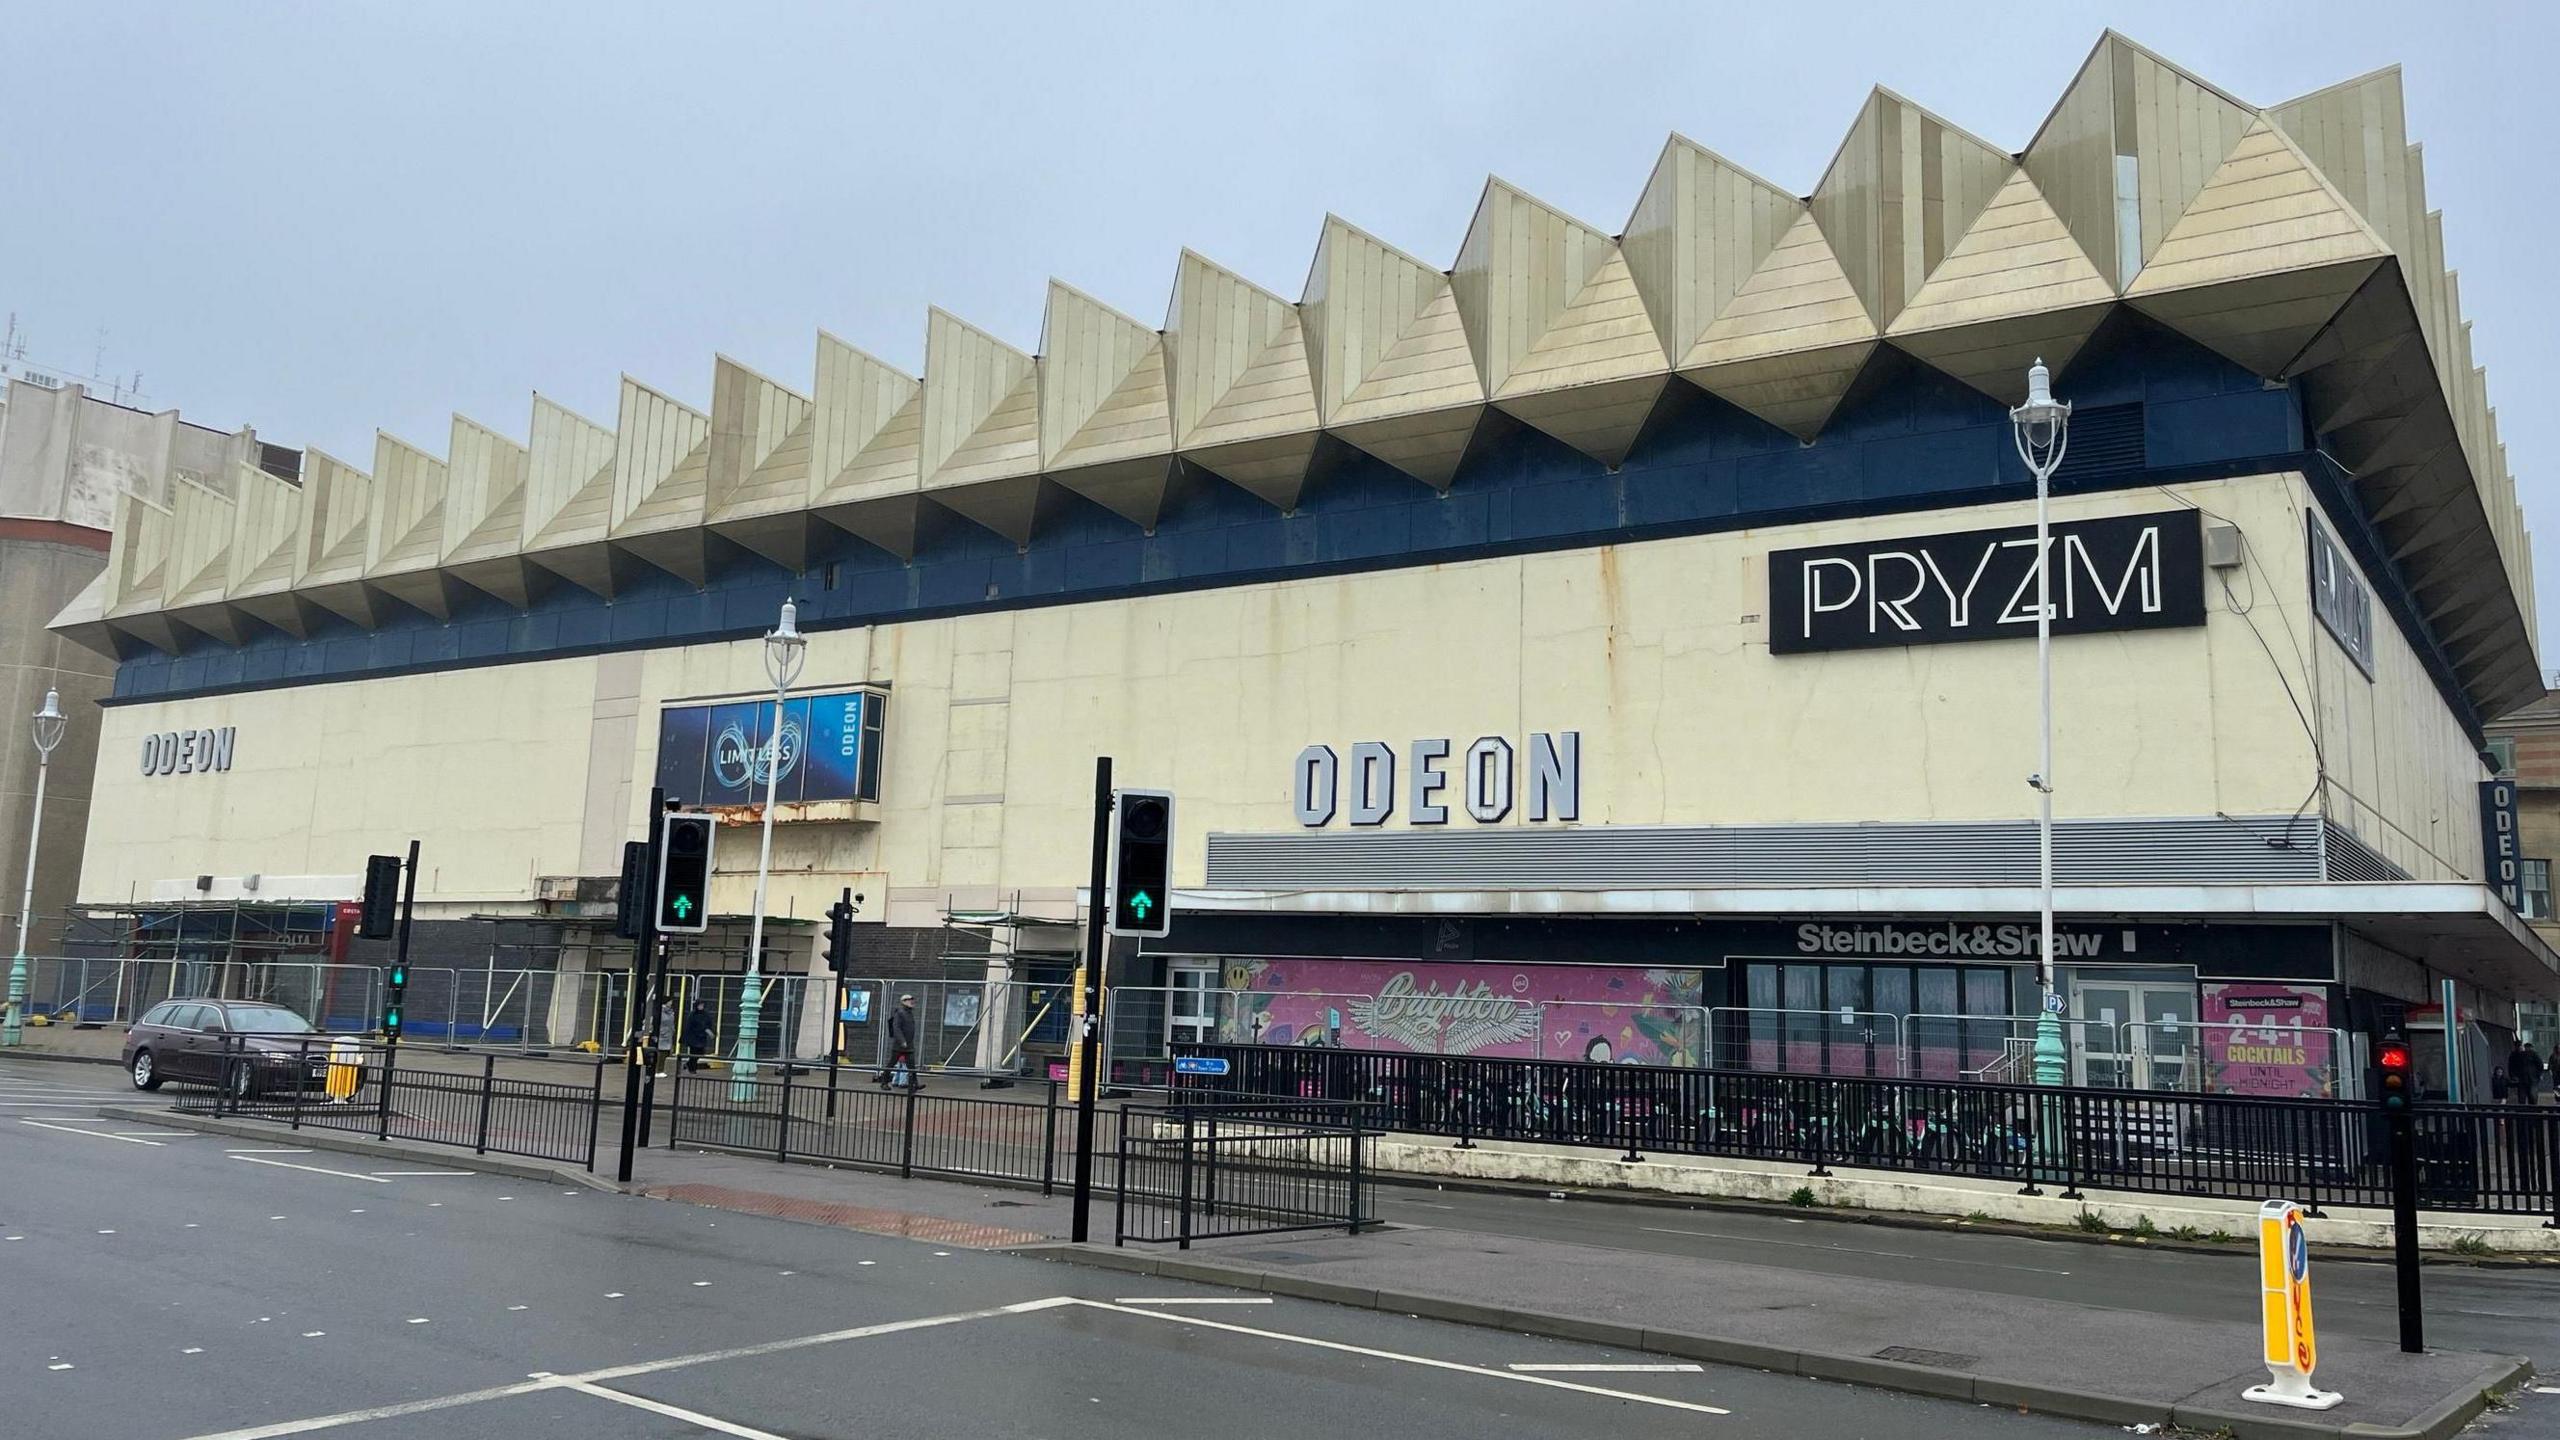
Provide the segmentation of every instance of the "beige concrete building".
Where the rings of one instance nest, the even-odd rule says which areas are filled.
[[[58,690],[69,723],[48,778],[30,946],[39,953],[61,948],[79,872],[97,737],[97,704],[112,687],[113,659],[47,631],[46,622],[99,577],[109,558],[115,510],[127,495],[165,508],[174,487],[221,474],[233,463],[258,460],[289,465],[293,453],[259,445],[251,431],[227,434],[183,422],[175,411],[149,413],[91,395],[84,385],[11,362],[0,402],[0,874],[8,877],[0,920],[13,943],[31,823],[38,758],[26,724],[49,689]]]
[[[1673,136],[1614,233],[1494,180],[1447,269],[1330,217],[1297,300],[1186,252],[1159,329],[1055,282],[1037,354],[934,311],[918,378],[821,331],[805,389],[720,358],[703,402],[626,377],[610,425],[535,397],[522,441],[458,415],[442,451],[384,434],[367,464],[314,453],[299,487],[244,469],[165,508],[127,500],[110,565],[54,626],[116,658],[80,898],[134,918],[206,902],[317,908],[351,897],[364,855],[424,839],[421,903],[465,964],[501,921],[542,933],[537,966],[600,965],[596,913],[652,788],[753,821],[767,763],[784,768],[774,911],[802,922],[856,889],[878,969],[1062,979],[1083,894],[1093,758],[1179,796],[1175,931],[1113,961],[1116,983],[1171,992],[1130,1054],[1182,1032],[1582,1057],[1983,1074],[2034,1001],[2033,500],[2005,415],[2040,357],[2075,408],[2054,511],[2061,956],[2081,1079],[2302,1094],[2356,1070],[2360,1032],[2452,981],[2485,1026],[2560,986],[2553,951],[2485,879],[2482,720],[2536,694],[2530,542],[2391,70],[2267,108],[2111,34],[2017,152],[1880,89],[1805,194]],[[715,933],[681,964],[738,970],[754,845],[743,830],[723,847]],[[777,745],[758,638],[789,595],[813,639]],[[809,927],[773,939],[778,969],[812,971]],[[2277,1027],[2291,1059],[2223,1040]]]

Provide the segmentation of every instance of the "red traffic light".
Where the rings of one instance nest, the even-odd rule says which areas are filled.
[[[2384,1043],[2377,1051],[2377,1065],[2387,1074],[2406,1074],[2411,1067],[2411,1052],[2405,1043]]]

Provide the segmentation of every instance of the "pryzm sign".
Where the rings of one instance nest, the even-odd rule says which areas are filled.
[[[1771,652],[1799,653],[1996,639],[2035,634],[2037,575],[2035,531],[2030,525],[1772,552],[1769,567]],[[2052,631],[2059,635],[2202,625],[2204,619],[2200,512],[2181,510],[2059,523],[2050,527]]]
[[[1354,826],[1383,826],[1396,812],[1401,792],[1408,825],[1445,825],[1457,809],[1479,824],[1501,823],[1513,812],[1520,752],[1504,737],[1484,736],[1453,758],[1452,742],[1445,738],[1415,740],[1408,746],[1402,769],[1406,779],[1400,793],[1398,752],[1386,742],[1362,741],[1349,745],[1347,757],[1320,743],[1298,753],[1293,768],[1293,803],[1299,824],[1319,829],[1343,813]],[[1579,817],[1579,731],[1533,733],[1527,737],[1526,820],[1575,822]]]
[[[147,777],[182,773],[228,772],[232,767],[237,727],[153,733],[144,737],[141,747],[141,773]]]

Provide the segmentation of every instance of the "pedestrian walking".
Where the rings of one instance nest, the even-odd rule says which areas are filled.
[[[680,1037],[683,1056],[683,1069],[688,1072],[700,1071],[715,1044],[715,1032],[707,1003],[697,1000],[686,1018]]]
[[[2544,1061],[2520,1036],[2515,1042],[2506,1062],[2507,1098],[2514,1103],[2530,1105],[2536,1103],[2536,1092],[2545,1071]]]
[[[888,1021],[889,1063],[874,1082],[883,1086],[896,1085],[903,1088],[922,1089],[915,1058],[918,1032],[915,998],[912,994],[900,994]]]

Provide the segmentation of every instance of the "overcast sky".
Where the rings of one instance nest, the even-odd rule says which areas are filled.
[[[2553,127],[2546,91],[2560,7],[2394,3],[1874,4],[1663,4],[1032,5],[94,4],[0,0],[0,297],[41,361],[86,370],[103,334],[108,372],[141,372],[151,405],[369,465],[377,426],[441,453],[456,409],[521,439],[535,388],[610,426],[622,371],[704,407],[716,350],[806,391],[819,326],[912,372],[921,369],[925,306],[936,303],[1031,351],[1050,275],[1160,326],[1183,245],[1294,299],[1328,209],[1444,267],[1454,256],[1486,174],[1496,174],[1605,230],[1621,230],[1667,132],[1678,130],[1799,194],[1811,190],[1871,85],[1887,84],[2008,151],[2023,147],[2107,24],[2261,106],[2397,61],[2405,67],[2409,135],[2426,146],[2428,181],[2529,513],[2560,536],[2560,419],[2533,398],[2554,382]],[[2545,562],[2541,613],[2560,626],[2560,561]]]

